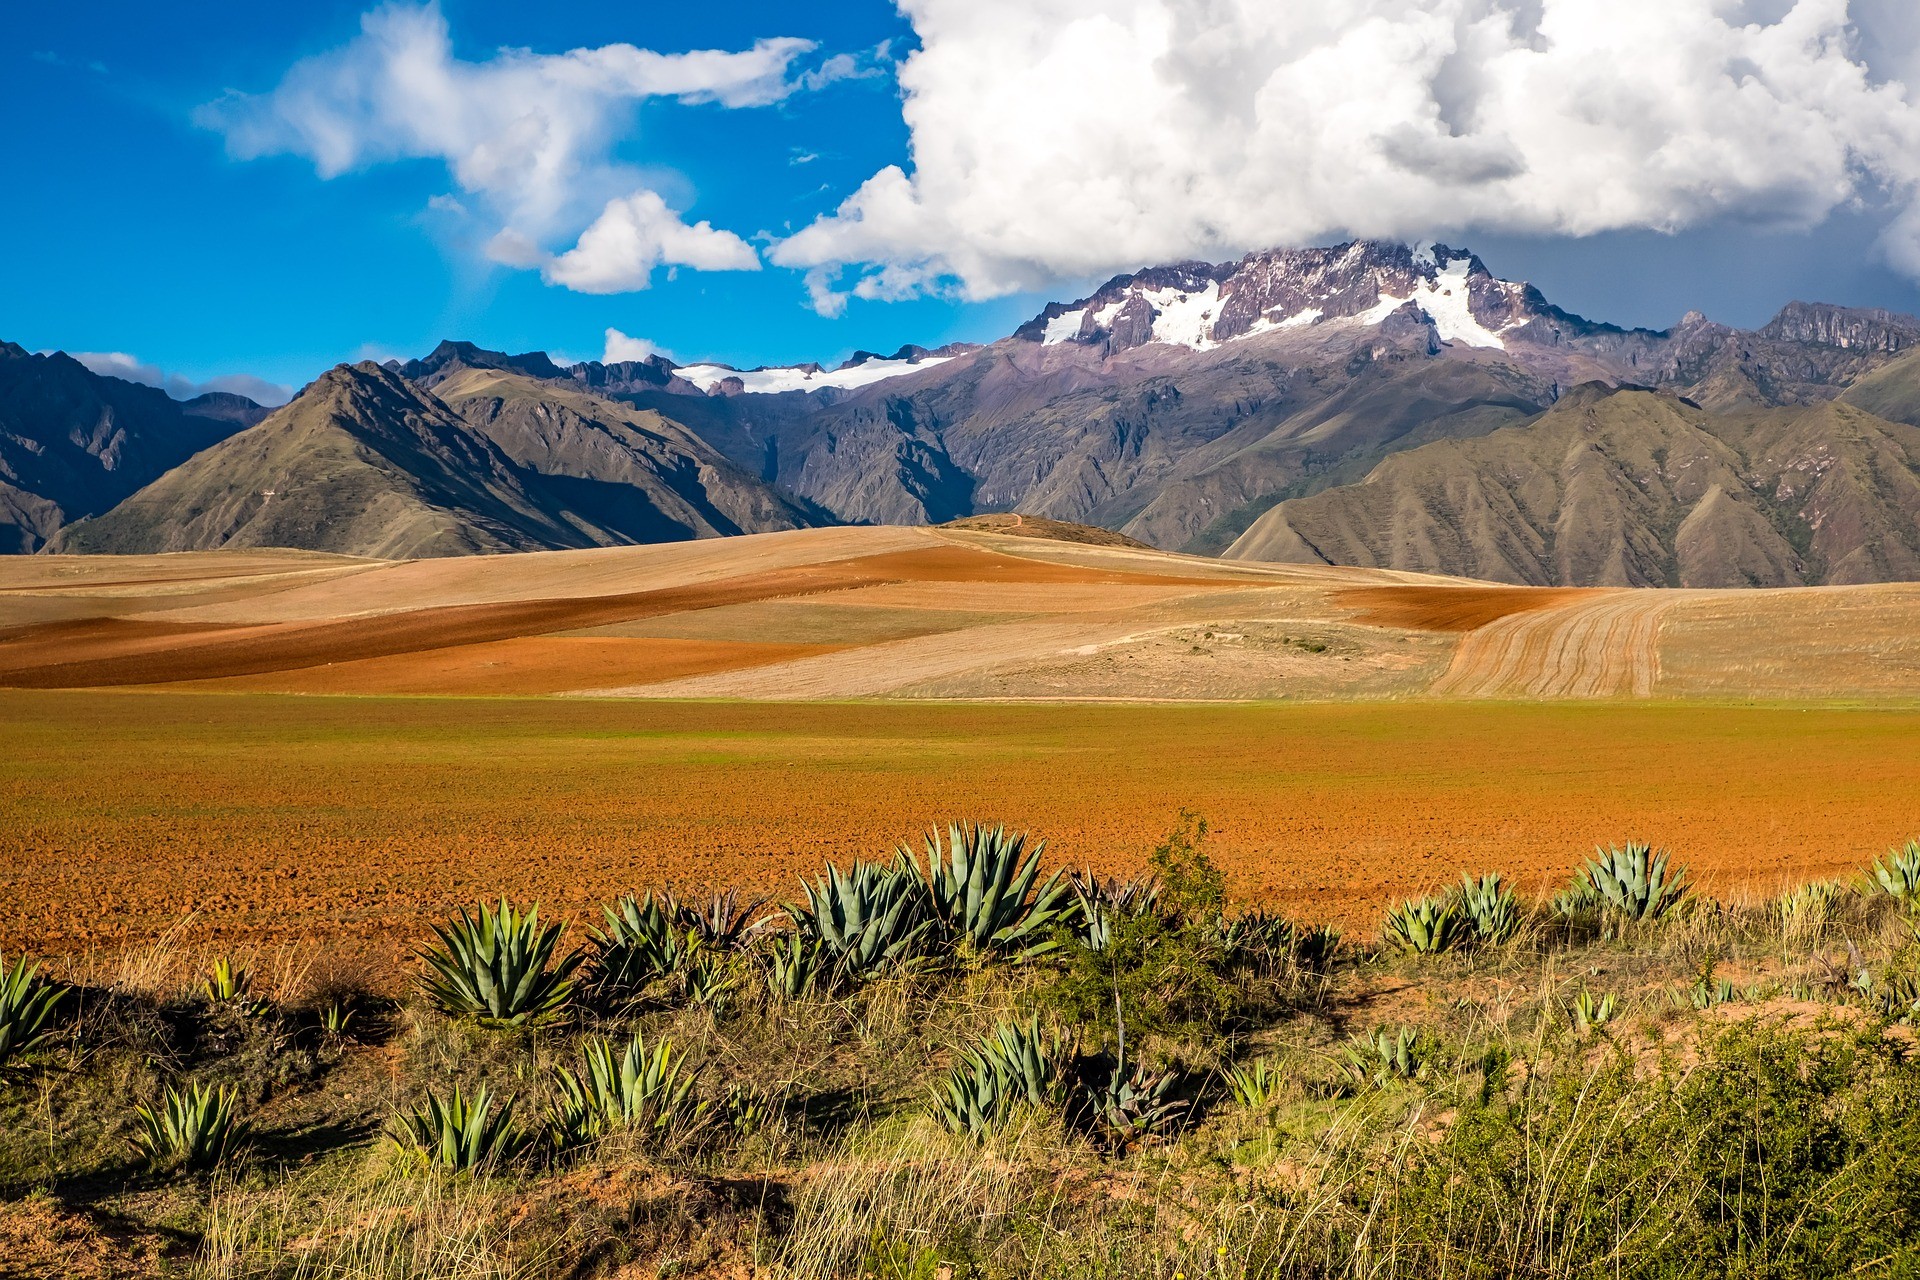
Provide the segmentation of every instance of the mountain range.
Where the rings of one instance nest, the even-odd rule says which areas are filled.
[[[275,545],[394,558],[649,542],[838,523],[926,524],[1007,510],[1104,527],[1164,549],[1238,557],[1416,569],[1535,584],[1755,586],[1920,578],[1920,320],[1888,312],[1793,302],[1759,330],[1738,330],[1691,313],[1669,330],[1628,329],[1580,318],[1447,245],[1355,244],[1259,253],[1229,264],[1182,263],[1115,277],[1084,299],[1050,304],[1010,336],[989,344],[857,354],[843,365],[745,369],[664,359],[567,365],[448,341],[420,360],[335,367],[273,414],[231,396],[175,404],[160,392],[92,374],[70,358],[0,346],[0,521],[8,549],[121,552]]]

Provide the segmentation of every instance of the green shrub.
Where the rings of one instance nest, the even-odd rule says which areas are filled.
[[[659,981],[678,975],[688,963],[693,947],[673,903],[648,893],[643,901],[629,894],[602,908],[607,927],[591,929],[582,986],[589,999],[603,1008],[616,1008],[640,1001]]]
[[[1354,1037],[1343,1049],[1343,1066],[1350,1079],[1358,1085],[1383,1088],[1395,1080],[1414,1080],[1424,1078],[1428,1071],[1431,1050],[1413,1028],[1402,1027],[1395,1030],[1379,1029]]]
[[[1252,1111],[1267,1108],[1277,1099],[1284,1082],[1284,1077],[1274,1062],[1266,1058],[1260,1058],[1248,1063],[1231,1067],[1226,1071],[1226,1083],[1237,1104]]]
[[[934,924],[925,914],[921,880],[911,865],[858,862],[846,874],[830,864],[822,878],[811,884],[802,882],[807,904],[787,908],[799,932],[818,940],[838,976],[857,982],[901,967],[921,953]]]
[[[1226,901],[1224,876],[1203,848],[1210,831],[1206,820],[1190,811],[1182,810],[1179,823],[1148,856],[1153,877],[1159,888],[1155,906],[1182,921],[1196,922],[1213,918],[1223,911]]]
[[[708,1106],[692,1097],[701,1070],[688,1068],[683,1054],[667,1039],[661,1038],[649,1049],[637,1031],[617,1059],[611,1042],[596,1038],[583,1043],[580,1072],[562,1066],[555,1073],[555,1085],[561,1097],[552,1114],[551,1125],[558,1146],[570,1146],[622,1130],[658,1140],[686,1135],[704,1120]]]
[[[1072,901],[1068,885],[1058,872],[1035,888],[1045,841],[1028,850],[1026,833],[1009,833],[1004,827],[951,823],[944,846],[937,830],[926,834],[924,870],[904,846],[898,851],[899,860],[919,874],[934,925],[949,944],[965,945],[978,952],[1025,960],[1052,950],[1059,944],[1052,935],[1056,924],[1065,919]]]
[[[238,1090],[233,1087],[198,1084],[181,1091],[169,1086],[159,1107],[136,1106],[135,1146],[155,1168],[177,1166],[190,1170],[212,1168],[234,1153],[245,1135],[245,1127],[237,1115]]]
[[[1156,913],[1160,888],[1150,877],[1127,880],[1099,877],[1087,870],[1068,874],[1068,884],[1074,898],[1078,926],[1077,939],[1082,946],[1095,951],[1104,950],[1111,939],[1114,921]]]
[[[210,1005],[232,1009],[248,1015],[258,1015],[267,1007],[264,1001],[253,998],[253,976],[250,970],[236,966],[228,957],[221,957],[214,962],[202,982],[202,991]]]
[[[10,1068],[17,1060],[43,1043],[51,1033],[50,1026],[55,1010],[67,993],[65,987],[39,977],[37,966],[29,965],[24,956],[18,957],[11,970],[6,969],[4,957],[0,955],[0,1072]]]
[[[476,1018],[482,1025],[509,1027],[537,1025],[560,1016],[572,992],[571,975],[583,958],[577,954],[554,963],[553,957],[563,925],[540,926],[537,905],[524,915],[515,911],[503,897],[496,911],[482,904],[476,917],[463,910],[456,921],[434,928],[442,947],[415,952],[428,966],[417,984],[433,1005],[448,1016]]]
[[[775,937],[765,950],[767,986],[770,992],[778,998],[797,999],[813,993],[822,975],[824,945],[818,936],[797,930]]]
[[[1382,928],[1382,943],[1406,954],[1433,954],[1451,950],[1463,943],[1469,935],[1468,926],[1453,895],[1445,894],[1407,901],[1387,913]]]
[[[1238,1020],[1264,996],[1252,983],[1227,976],[1215,931],[1206,923],[1189,925],[1159,913],[1112,917],[1105,947],[1097,951],[1077,944],[1064,948],[1057,976],[1037,993],[1042,1004],[1057,1011],[1071,1027],[1096,1027],[1111,1021],[1117,999],[1128,1022],[1147,1030],[1166,1031],[1185,1025],[1213,1032]]]
[[[1630,842],[1623,848],[1596,849],[1596,856],[1587,860],[1566,890],[1555,898],[1556,911],[1567,917],[1596,909],[1609,916],[1634,922],[1658,922],[1684,901],[1690,892],[1684,867],[1668,875],[1666,851],[1654,851],[1649,845]]]
[[[1869,873],[1872,884],[1881,892],[1908,908],[1920,907],[1920,840],[1909,840],[1904,847],[1891,848],[1884,857],[1876,860]]]
[[[979,1139],[1001,1127],[1018,1106],[1049,1107],[1059,1104],[1062,1090],[1061,1063],[1063,1052],[1059,1039],[1043,1034],[1037,1017],[1024,1024],[1005,1022],[964,1050],[933,1096],[933,1113],[952,1132]]]
[[[458,1172],[486,1172],[510,1161],[528,1150],[532,1139],[513,1124],[514,1100],[508,1099],[496,1112],[489,1089],[483,1084],[470,1097],[454,1086],[444,1095],[429,1093],[423,1105],[394,1116],[387,1129],[388,1142],[398,1150],[422,1162]]]
[[[666,915],[680,935],[707,951],[727,953],[745,950],[776,922],[777,916],[765,910],[768,904],[767,898],[743,899],[737,888],[713,891],[700,900],[681,900],[670,891],[663,895]]]
[[[1518,931],[1521,921],[1520,907],[1515,894],[1502,884],[1498,873],[1489,873],[1477,879],[1465,874],[1454,894],[1471,935],[1480,945],[1502,945],[1510,941]]]
[[[1172,1069],[1154,1071],[1128,1061],[1123,1038],[1111,1068],[1087,1094],[1086,1109],[1097,1135],[1119,1150],[1143,1139],[1169,1133],[1188,1110],[1187,1104],[1171,1096],[1180,1080],[1180,1073]]]

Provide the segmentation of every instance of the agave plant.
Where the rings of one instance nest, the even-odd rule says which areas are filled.
[[[1170,1096],[1180,1078],[1174,1070],[1152,1071],[1128,1061],[1123,1040],[1111,1070],[1103,1081],[1089,1092],[1089,1111],[1098,1128],[1112,1144],[1122,1149],[1138,1140],[1171,1130],[1187,1107]]]
[[[1298,963],[1309,970],[1324,971],[1332,962],[1340,948],[1342,937],[1340,930],[1334,926],[1323,924],[1298,932],[1295,943],[1295,953]]]
[[[1409,900],[1389,911],[1383,924],[1383,942],[1408,954],[1431,954],[1451,950],[1468,937],[1466,924],[1459,907],[1451,895],[1435,895],[1417,900]]]
[[[1870,869],[1871,879],[1878,889],[1909,909],[1920,907],[1920,840],[1909,840],[1904,847],[1891,848],[1884,857],[1876,860]]]
[[[246,1132],[237,1114],[238,1091],[233,1087],[198,1084],[181,1091],[169,1086],[159,1107],[137,1106],[133,1140],[136,1147],[155,1168],[176,1165],[191,1170],[211,1168],[236,1151]]]
[[[817,936],[796,930],[777,936],[766,950],[768,990],[775,996],[787,999],[797,999],[812,993],[822,978],[824,966],[822,962],[824,946]]]
[[[1844,894],[1848,891],[1844,883],[1833,881],[1818,881],[1799,886],[1780,895],[1773,903],[1774,918],[1784,932],[1791,933],[1820,930],[1829,921]],[[1920,875],[1920,864],[1916,864],[1916,873]]]
[[[249,1015],[260,1013],[265,1007],[265,1002],[253,998],[253,976],[250,970],[235,965],[230,958],[222,957],[214,961],[202,983],[202,991],[210,1005],[234,1009]]]
[[[1597,998],[1589,991],[1583,988],[1575,996],[1570,1008],[1570,1015],[1576,1035],[1583,1039],[1612,1021],[1615,1016],[1617,1004],[1615,995],[1609,993]]]
[[[416,952],[428,967],[417,983],[435,1007],[452,1017],[475,1017],[483,1026],[524,1027],[551,1020],[562,1012],[572,992],[571,975],[583,958],[576,954],[554,962],[554,952],[564,925],[540,926],[537,905],[523,915],[502,899],[497,910],[481,905],[476,916],[463,910],[456,921],[434,928],[442,947]]]
[[[1391,1081],[1420,1079],[1426,1074],[1427,1064],[1418,1033],[1410,1028],[1402,1027],[1392,1032],[1383,1028],[1356,1036],[1343,1050],[1343,1066],[1350,1078],[1360,1085],[1384,1089]]]
[[[993,1031],[964,1051],[934,1095],[934,1113],[950,1131],[979,1139],[1002,1126],[1015,1107],[1022,1104],[1043,1107],[1058,1103],[1062,1090],[1060,1065],[1063,1049],[1057,1038],[1043,1035],[1037,1017],[1026,1024],[1000,1022]]]
[[[1520,928],[1520,910],[1516,895],[1501,883],[1498,873],[1489,873],[1477,879],[1465,874],[1455,892],[1456,900],[1475,940],[1484,945],[1501,945],[1511,940]]]
[[[532,1138],[513,1125],[514,1102],[510,1097],[496,1112],[489,1089],[484,1084],[470,1096],[453,1086],[445,1095],[429,1094],[423,1105],[394,1116],[387,1129],[387,1139],[396,1149],[425,1163],[460,1172],[488,1171],[513,1159],[528,1149]]]
[[[924,870],[904,846],[898,852],[899,861],[919,874],[933,920],[949,942],[1016,959],[1028,959],[1055,949],[1052,928],[1067,917],[1073,897],[1059,872],[1035,887],[1046,842],[1040,841],[1029,851],[1025,832],[1008,832],[1004,826],[950,823],[944,846],[937,829],[925,837],[926,864]]]
[[[1913,975],[1889,973],[1877,981],[1869,970],[1861,969],[1848,983],[1859,994],[1867,1007],[1892,1021],[1911,1026],[1920,1021],[1920,979]]]
[[[744,950],[761,934],[775,923],[776,916],[765,911],[768,901],[765,897],[743,900],[737,888],[713,891],[702,900],[682,900],[669,891],[663,895],[665,914],[680,936],[711,952],[732,952]]]
[[[839,976],[858,981],[904,965],[918,954],[934,923],[924,914],[921,882],[912,867],[858,862],[846,873],[829,864],[824,877],[812,884],[802,883],[807,905],[787,908],[799,931],[817,939]]]
[[[1249,1063],[1228,1068],[1226,1081],[1233,1097],[1240,1106],[1252,1110],[1259,1110],[1270,1106],[1277,1098],[1284,1079],[1276,1064],[1268,1058],[1258,1058]]]
[[[1263,973],[1272,973],[1298,958],[1300,932],[1290,920],[1256,908],[1234,917],[1218,916],[1209,931],[1222,959],[1230,966],[1250,968]]]
[[[582,1047],[582,1070],[578,1073],[562,1066],[554,1075],[560,1099],[551,1116],[551,1127],[559,1146],[570,1146],[617,1131],[631,1131],[654,1139],[689,1130],[703,1121],[708,1107],[691,1096],[701,1069],[688,1067],[683,1053],[669,1040],[661,1037],[650,1049],[637,1031],[617,1059],[611,1042],[591,1038]]]
[[[1111,940],[1116,920],[1147,914],[1156,910],[1159,898],[1159,884],[1150,877],[1130,880],[1098,877],[1089,870],[1069,873],[1067,884],[1073,897],[1079,924],[1078,937],[1082,945],[1096,952],[1105,951]]]
[[[0,1070],[5,1070],[16,1059],[43,1043],[49,1035],[53,1012],[66,994],[66,988],[38,977],[37,966],[30,966],[22,955],[9,972],[0,956]]]
[[[1576,874],[1570,887],[1556,899],[1556,906],[1565,916],[1596,908],[1629,921],[1646,922],[1660,920],[1687,898],[1689,891],[1684,867],[1668,873],[1666,853],[1631,841],[1623,848],[1598,849]]]
[[[669,897],[657,900],[651,892],[642,900],[629,894],[602,908],[606,921],[606,929],[590,929],[590,954],[585,969],[583,987],[597,1003],[619,1005],[636,1001],[657,981],[678,974],[688,963],[694,946],[689,941],[689,930],[678,921],[679,910]]]

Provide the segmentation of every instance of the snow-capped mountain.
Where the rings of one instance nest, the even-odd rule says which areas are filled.
[[[1108,355],[1154,342],[1202,350],[1271,332],[1342,323],[1377,327],[1396,317],[1431,326],[1439,342],[1503,350],[1510,340],[1555,342],[1568,325],[1581,332],[1612,326],[1592,326],[1551,306],[1531,285],[1496,278],[1473,253],[1438,244],[1406,245],[1375,241],[1359,241],[1329,248],[1266,251],[1224,264],[1186,263],[1114,277],[1092,296],[1069,303],[1051,303],[1014,336],[1048,345],[1070,342],[1097,346]]]

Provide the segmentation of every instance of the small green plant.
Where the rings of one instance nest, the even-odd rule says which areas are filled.
[[[767,898],[743,899],[737,887],[712,891],[699,900],[683,900],[670,891],[663,895],[666,915],[681,935],[706,951],[726,953],[747,950],[756,938],[774,925],[778,915],[767,910]]]
[[[1481,945],[1504,945],[1517,934],[1521,921],[1519,903],[1513,891],[1502,884],[1498,873],[1489,873],[1477,878],[1465,874],[1454,895],[1471,936]]]
[[[1611,992],[1597,998],[1589,991],[1583,988],[1575,996],[1569,1010],[1571,1021],[1576,1035],[1583,1040],[1612,1021],[1616,1013],[1617,999]]]
[[[222,957],[214,961],[202,983],[202,991],[209,1004],[219,1007],[230,1008],[249,1015],[257,1014],[266,1008],[265,1003],[253,997],[253,975],[250,970],[235,965],[229,957]]]
[[[1920,908],[1920,840],[1909,840],[1904,846],[1890,849],[1884,857],[1876,860],[1869,870],[1870,881],[1878,890],[1908,909]]]
[[[1061,1092],[1060,1062],[1063,1050],[1057,1038],[1043,1034],[1037,1017],[1025,1024],[1002,1022],[995,1029],[963,1051],[933,1096],[933,1113],[952,1132],[979,1139],[1002,1127],[1017,1106],[1048,1107],[1059,1103]]]
[[[428,968],[417,983],[434,1007],[451,1017],[473,1017],[485,1026],[522,1027],[541,1024],[560,1016],[572,993],[571,975],[583,958],[576,954],[554,962],[554,954],[563,925],[540,926],[537,905],[523,915],[502,899],[497,910],[481,905],[476,916],[463,910],[456,921],[434,928],[442,946],[415,952]]]
[[[1111,941],[1116,922],[1156,912],[1160,888],[1150,877],[1126,880],[1099,877],[1088,870],[1068,874],[1068,884],[1074,898],[1078,922],[1076,938],[1083,947],[1096,952],[1105,950]]]
[[[324,1034],[333,1039],[340,1040],[349,1038],[356,1032],[357,1010],[352,1003],[336,999],[329,1002],[319,1010],[319,1024]]]
[[[807,904],[787,907],[799,932],[818,940],[839,976],[857,982],[902,968],[920,953],[935,923],[925,915],[921,879],[911,865],[858,862],[846,873],[829,864],[823,877],[811,884],[802,882]]]
[[[702,1124],[708,1108],[692,1096],[701,1069],[688,1067],[683,1053],[668,1039],[659,1038],[650,1049],[637,1031],[617,1058],[611,1042],[595,1038],[584,1042],[580,1072],[562,1066],[554,1075],[560,1099],[550,1118],[557,1146],[571,1146],[618,1131],[632,1132],[654,1140],[683,1136]]]
[[[532,1140],[513,1124],[514,1100],[508,1099],[496,1112],[489,1089],[483,1084],[470,1097],[454,1086],[445,1095],[429,1094],[422,1105],[394,1116],[387,1129],[387,1140],[397,1150],[423,1163],[462,1173],[490,1171],[526,1152]]]
[[[698,936],[678,918],[686,914],[669,899],[657,899],[651,892],[642,900],[629,894],[602,908],[607,927],[590,930],[589,952],[581,984],[589,999],[602,1008],[619,1008],[640,1001],[657,982],[683,972],[695,947],[689,935]]]
[[[39,977],[37,967],[29,964],[24,956],[18,957],[11,970],[6,969],[4,957],[0,955],[0,1072],[8,1069],[21,1057],[39,1046],[48,1038],[54,1012],[67,993],[64,987]]]
[[[1427,1074],[1429,1054],[1418,1033],[1411,1028],[1402,1027],[1392,1031],[1382,1028],[1355,1037],[1343,1049],[1343,1068],[1350,1079],[1364,1087],[1384,1088],[1393,1081],[1422,1079]]]
[[[136,1106],[135,1146],[154,1168],[176,1166],[190,1170],[210,1169],[235,1153],[246,1131],[237,1114],[238,1089],[197,1084],[183,1090],[168,1087],[159,1107]]]
[[[1432,954],[1453,950],[1469,937],[1467,923],[1454,897],[1448,894],[1407,901],[1388,912],[1383,924],[1382,940],[1385,945],[1407,954]]]
[[[1831,919],[1839,903],[1848,891],[1846,884],[1833,881],[1819,881],[1802,885],[1780,895],[1773,903],[1773,917],[1784,933],[1801,933],[1820,929]]]
[[[1595,856],[1587,860],[1567,889],[1555,898],[1556,911],[1563,916],[1572,916],[1597,909],[1604,915],[1633,922],[1660,921],[1683,902],[1690,892],[1684,867],[1669,874],[1666,852],[1653,850],[1649,845],[1630,842],[1623,848],[1596,849]]]
[[[1123,1150],[1137,1141],[1171,1132],[1188,1108],[1185,1104],[1171,1096],[1181,1076],[1173,1069],[1155,1071],[1128,1060],[1123,1038],[1110,1071],[1088,1094],[1088,1109],[1099,1133],[1113,1146]]]
[[[812,994],[821,977],[824,945],[819,938],[796,930],[775,937],[765,950],[767,986],[772,995],[785,999],[797,999]]]
[[[1050,952],[1059,945],[1053,934],[1056,923],[1065,919],[1073,901],[1068,884],[1059,872],[1036,886],[1045,841],[1037,842],[1029,852],[1026,833],[974,824],[953,823],[943,844],[937,829],[925,835],[925,869],[904,846],[897,852],[900,863],[912,868],[920,878],[933,921],[949,945],[965,945],[976,951],[1022,960]]]
[[[1226,1083],[1237,1104],[1251,1110],[1262,1110],[1271,1105],[1278,1097],[1284,1078],[1274,1062],[1266,1058],[1258,1058],[1248,1063],[1230,1067],[1226,1073]]]
[[[1167,834],[1148,857],[1153,877],[1159,888],[1157,906],[1180,920],[1191,922],[1204,921],[1218,915],[1226,904],[1225,877],[1204,849],[1210,829],[1205,819],[1190,811],[1181,810],[1179,825]]]
[[[1286,918],[1256,908],[1236,916],[1221,916],[1213,923],[1211,931],[1222,960],[1227,965],[1269,975],[1280,972],[1289,965],[1298,962],[1301,934],[1297,927]]]

